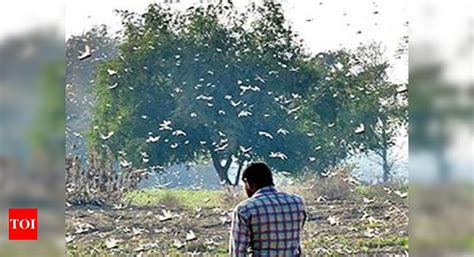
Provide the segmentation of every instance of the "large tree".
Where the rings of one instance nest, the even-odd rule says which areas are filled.
[[[228,178],[231,163],[237,163],[239,172],[244,162],[251,160],[264,160],[277,170],[295,172],[307,169],[320,171],[347,158],[350,146],[359,145],[362,139],[354,132],[368,109],[366,105],[353,103],[353,97],[362,102],[366,92],[357,88],[365,86],[364,78],[351,69],[354,65],[352,56],[344,51],[325,53],[312,57],[306,54],[300,40],[286,22],[280,5],[274,1],[265,1],[261,6],[252,5],[245,14],[238,13],[230,2],[189,9],[181,13],[174,13],[155,4],[149,6],[145,13],[138,14],[122,11],[124,37],[119,46],[119,56],[98,66],[94,89],[95,101],[92,129],[89,134],[89,143],[94,151],[110,152],[118,158],[122,166],[151,167],[159,168],[175,163],[211,160],[221,180],[227,184],[236,184]]]

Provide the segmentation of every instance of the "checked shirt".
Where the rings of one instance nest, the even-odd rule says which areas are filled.
[[[303,198],[299,196],[278,191],[273,187],[265,187],[260,189],[250,198],[240,203],[234,210],[231,228],[230,245],[230,256],[234,257],[247,256],[300,256],[300,242],[304,221],[306,217]]]

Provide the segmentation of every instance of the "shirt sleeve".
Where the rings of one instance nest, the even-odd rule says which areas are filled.
[[[244,212],[240,206],[237,206],[234,211],[232,220],[230,236],[230,242],[229,255],[232,257],[236,257],[247,256],[247,250],[249,246],[250,240],[250,226],[249,219],[248,215]]]
[[[304,200],[301,196],[301,203],[302,217],[301,230],[301,234],[305,233],[304,232],[304,226],[308,217],[307,216],[306,210],[304,202]],[[298,256],[304,256],[303,250],[301,244],[298,247]]]

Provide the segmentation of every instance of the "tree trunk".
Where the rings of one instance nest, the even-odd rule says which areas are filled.
[[[243,167],[243,161],[239,161],[239,164],[236,176],[235,181],[233,184],[233,186],[237,186],[239,182],[241,171]]]
[[[226,159],[226,162],[224,166],[223,166],[220,164],[221,160],[217,154],[212,153],[211,155],[212,159],[213,165],[219,177],[220,181],[223,185],[233,185],[228,177],[228,173],[232,160],[231,156]]]
[[[383,182],[388,182],[390,179],[391,178],[390,169],[389,165],[384,160],[383,167]]]
[[[387,182],[389,181],[391,177],[391,173],[390,173],[392,164],[391,166],[389,163],[387,153],[388,150],[385,148],[383,149],[382,150],[382,156],[383,176],[383,182]]]
[[[388,182],[391,178],[391,169],[394,163],[390,164],[389,162],[388,157],[388,152],[390,147],[389,143],[388,143],[390,139],[386,132],[387,127],[386,126],[385,120],[386,119],[382,120],[382,136],[381,134],[382,148],[379,154],[382,159],[383,175],[383,181],[384,183]]]

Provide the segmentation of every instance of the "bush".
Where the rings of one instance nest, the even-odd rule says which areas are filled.
[[[394,203],[405,202],[407,198],[403,198],[395,192],[406,193],[408,190],[408,184],[396,181],[392,181],[390,182],[372,185],[361,185],[354,187],[354,194],[360,198],[364,197],[370,199],[378,198],[382,199],[389,200]]]
[[[296,179],[292,185],[285,185],[281,189],[298,194],[304,197],[306,201],[316,201],[319,197],[329,201],[340,200],[361,201],[365,198],[373,200],[374,198],[388,200],[392,202],[405,202],[407,198],[397,194],[408,192],[408,185],[402,181],[393,181],[373,185],[363,184],[351,175],[352,168],[342,166],[333,169],[324,176],[319,175],[314,172],[304,174],[300,177]]]
[[[182,201],[180,201],[176,195],[168,191],[166,191],[161,197],[158,201],[158,204],[165,206],[167,208],[174,209],[181,208],[183,205]]]
[[[243,192],[241,187],[238,187],[226,186],[225,189],[221,195],[221,197],[220,201],[223,207],[227,209],[231,209],[233,208],[242,201],[246,199]]]
[[[85,166],[77,156],[66,158],[66,200],[68,204],[75,205],[93,204],[96,205],[107,205],[123,203],[124,195],[128,192],[137,188],[140,181],[147,176],[146,170],[135,170],[132,168],[114,168],[113,162],[113,158],[110,157],[102,159],[93,154],[89,154]]]
[[[318,175],[313,172],[304,174],[296,180],[296,182],[292,185],[285,186],[285,190],[298,194],[304,197],[306,201],[314,201],[321,197],[327,200],[347,200],[353,198],[353,188],[357,185],[353,184],[355,180],[350,176],[351,169],[347,167],[339,167],[334,169],[325,176]]]

